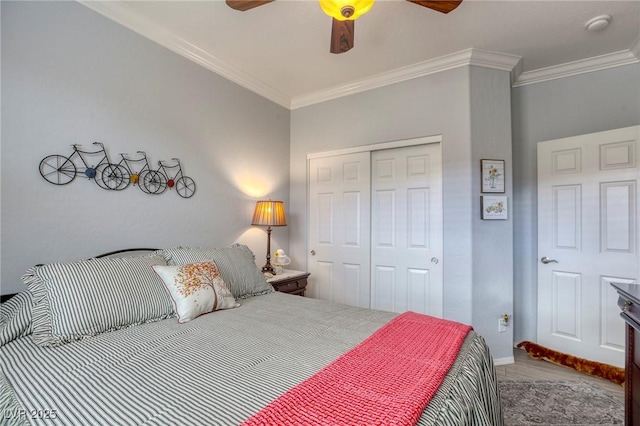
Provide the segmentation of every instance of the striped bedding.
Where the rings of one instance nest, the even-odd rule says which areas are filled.
[[[27,335],[0,348],[0,424],[131,425],[237,425],[265,406],[276,397],[308,377],[357,344],[397,314],[357,308],[275,292],[243,300],[241,307],[205,315],[185,324],[178,324],[175,318],[129,327],[54,348],[35,346]],[[419,425],[503,425],[493,364],[483,339],[471,331],[465,340],[455,363],[419,421]],[[44,421],[36,419],[43,410],[55,410],[55,420]]]

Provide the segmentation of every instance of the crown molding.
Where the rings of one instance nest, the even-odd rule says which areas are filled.
[[[463,51],[397,69],[331,88],[291,98],[248,74],[182,38],[143,16],[120,0],[105,1],[87,0],[76,0],[77,2],[98,13],[161,45],[241,86],[286,108],[293,109],[349,95],[435,73],[469,65],[474,65],[503,70],[511,72],[521,61],[520,57],[479,49],[470,48]]]
[[[629,50],[620,51],[581,60],[566,63],[555,66],[524,72],[519,76],[513,85],[515,87],[537,83],[606,69],[640,62],[640,36]]]
[[[245,88],[288,109],[292,106],[290,97],[276,90],[248,74],[176,35],[144,17],[121,1],[117,0],[108,1],[75,0],[79,3],[110,19],[196,63]]]
[[[291,100],[291,109],[295,109],[385,86],[464,66],[473,65],[502,70],[510,72],[519,67],[522,57],[473,48],[462,51],[396,69],[330,88],[295,97]]]
[[[640,58],[640,34],[636,39],[632,45],[629,50],[638,58]]]
[[[385,86],[440,72],[471,65],[501,70],[510,72],[512,85],[516,87],[640,62],[640,37],[637,38],[629,49],[599,56],[526,72],[522,72],[522,57],[480,49],[472,48],[340,85],[298,96],[292,98],[268,85],[245,72],[198,47],[141,15],[121,0],[102,1],[92,0],[75,0],[79,3],[110,19],[239,85],[279,105],[291,110]]]

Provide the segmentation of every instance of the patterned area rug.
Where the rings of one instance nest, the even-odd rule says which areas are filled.
[[[531,381],[503,381],[499,383],[505,422],[505,426],[520,425],[608,425],[624,423],[624,400],[611,394],[607,391],[585,382]]]

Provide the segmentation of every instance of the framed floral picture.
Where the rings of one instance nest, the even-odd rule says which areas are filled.
[[[481,178],[482,186],[481,193],[505,193],[505,160],[499,160],[481,159]]]
[[[508,213],[507,196],[481,196],[482,216],[482,220],[508,220]]]

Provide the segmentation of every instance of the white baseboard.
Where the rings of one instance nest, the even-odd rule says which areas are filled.
[[[515,360],[513,356],[511,357],[500,358],[494,359],[494,365],[497,366],[506,365],[515,363]]]

